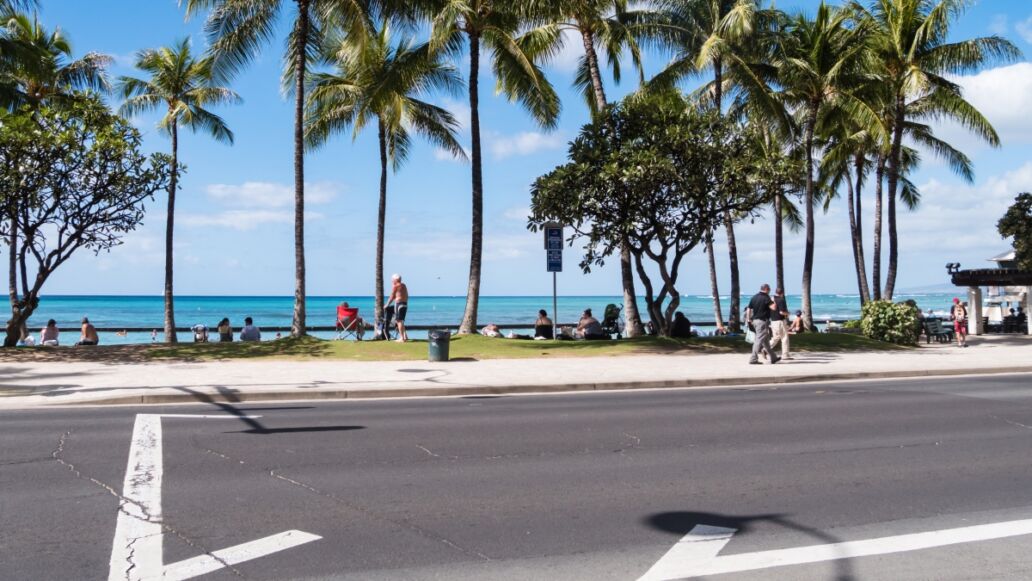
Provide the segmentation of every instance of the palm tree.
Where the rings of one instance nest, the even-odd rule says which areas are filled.
[[[863,85],[860,62],[866,48],[863,38],[863,28],[849,27],[849,12],[832,8],[822,1],[813,20],[801,13],[795,15],[789,22],[775,55],[775,65],[778,69],[781,99],[796,113],[801,129],[801,144],[805,158],[805,179],[804,202],[806,236],[802,280],[802,306],[804,322],[808,329],[812,328],[811,290],[815,237],[814,206],[818,191],[814,173],[816,162],[815,133],[823,116],[839,107],[849,108],[859,117],[866,119],[872,115],[864,103],[850,93],[851,88]]]
[[[565,31],[574,31],[580,36],[585,53],[580,60],[575,78],[575,85],[583,95],[593,118],[605,109],[608,103],[602,78],[599,51],[605,55],[615,81],[619,82],[621,75],[621,54],[627,50],[642,83],[643,71],[640,48],[636,38],[645,23],[658,21],[659,14],[642,11],[632,13],[628,11],[627,0],[538,0],[529,8],[534,19],[542,21],[542,25],[524,34],[518,43],[546,59],[560,52],[565,46]],[[645,334],[637,304],[633,270],[629,248],[621,244],[620,259],[624,309],[628,338]]]
[[[898,264],[898,240],[896,218],[896,203],[903,166],[903,140],[910,119],[948,119],[958,123],[994,147],[999,147],[999,137],[986,118],[963,98],[960,87],[946,77],[975,71],[994,64],[1019,59],[1022,53],[1010,42],[997,36],[955,41],[950,40],[950,28],[971,2],[967,0],[873,0],[869,9],[854,1],[853,8],[873,31],[871,42],[889,100],[886,113],[891,123],[891,141],[886,162],[889,244],[889,261],[884,295],[892,300]],[[930,144],[937,153],[952,157],[952,148],[936,139]]]
[[[350,0],[181,0],[181,4],[185,2],[188,16],[209,8],[205,29],[209,39],[213,68],[217,78],[226,78],[240,70],[259,55],[263,46],[274,36],[277,17],[293,4],[293,25],[289,36],[285,55],[284,88],[294,95],[294,182],[295,198],[294,221],[295,265],[295,289],[291,336],[299,337],[306,334],[306,308],[304,236],[304,123],[305,88],[308,66],[321,41],[323,28],[328,23],[350,32],[362,33],[368,22],[368,3]]]
[[[388,170],[389,165],[396,171],[407,158],[411,141],[410,133],[414,131],[435,145],[465,160],[466,154],[456,136],[459,124],[449,111],[416,98],[432,89],[455,91],[461,89],[461,80],[454,68],[443,63],[439,54],[431,52],[427,43],[416,46],[405,37],[398,44],[393,43],[387,23],[360,43],[349,37],[327,39],[324,58],[335,65],[336,72],[313,75],[310,86],[305,124],[307,144],[314,147],[324,144],[332,135],[352,129],[353,139],[370,123],[376,123],[381,163],[375,268],[375,318],[381,320],[383,309],[383,266]]]
[[[802,165],[797,148],[792,148],[791,143],[778,123],[769,121],[753,111],[754,115],[748,119],[748,129],[757,153],[758,166],[754,168],[756,172],[756,186],[771,203],[774,222],[775,256],[775,276],[777,288],[785,289],[784,274],[783,230],[786,223],[792,232],[797,232],[803,227],[799,209],[792,199],[797,198],[801,189],[799,176]]]
[[[231,90],[214,84],[212,74],[212,61],[208,59],[196,59],[191,53],[189,39],[183,39],[174,46],[143,50],[137,53],[135,67],[150,75],[148,80],[124,76],[119,79],[120,93],[125,101],[121,108],[123,114],[132,116],[145,112],[164,109],[165,113],[158,125],[160,129],[168,133],[171,139],[172,171],[168,192],[165,243],[164,330],[165,342],[176,343],[173,296],[173,242],[175,199],[178,186],[178,131],[181,126],[195,132],[203,131],[219,142],[233,143],[233,134],[223,119],[206,109],[211,106],[240,102],[239,96]]]
[[[470,66],[467,84],[469,92],[472,176],[472,201],[471,256],[466,305],[459,329],[460,334],[476,332],[481,276],[483,237],[483,189],[480,120],[479,115],[479,71],[482,46],[490,52],[493,70],[499,91],[524,106],[538,124],[545,128],[553,128],[557,122],[560,106],[557,94],[533,59],[534,53],[517,41],[517,33],[528,18],[527,10],[519,10],[511,4],[489,0],[433,0],[423,7],[431,16],[431,49],[457,55],[467,42]]]
[[[91,52],[78,59],[73,59],[71,43],[60,28],[49,31],[36,18],[21,14],[12,14],[5,25],[8,48],[19,49],[23,58],[15,58],[8,72],[10,90],[8,98],[11,107],[26,105],[37,107],[46,104],[58,105],[77,99],[82,91],[97,91],[106,92],[109,88],[106,68],[112,61],[111,57],[98,53]]]
[[[675,49],[675,56],[665,69],[649,82],[651,86],[670,86],[687,77],[706,71],[712,71],[712,80],[699,90],[699,96],[719,112],[723,112],[725,92],[738,91],[755,96],[769,92],[765,81],[756,72],[757,57],[765,48],[764,38],[757,33],[770,21],[776,19],[776,12],[760,10],[757,0],[659,0],[659,4],[668,16],[667,26],[659,26],[659,37],[668,45]],[[734,221],[729,217],[725,222],[731,274],[729,325],[733,330],[740,327],[741,296],[740,275]],[[710,270],[711,288],[718,327],[723,327],[711,232],[705,239],[706,251],[710,256]]]

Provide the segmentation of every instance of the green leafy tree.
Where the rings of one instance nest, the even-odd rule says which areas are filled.
[[[8,70],[9,87],[8,102],[10,108],[26,104],[36,108],[46,104],[59,105],[82,97],[89,92],[106,92],[109,88],[106,70],[112,59],[107,55],[91,52],[78,59],[73,58],[72,46],[64,32],[59,27],[48,31],[37,18],[22,14],[13,14],[6,22],[6,35],[8,43],[18,47],[18,54]]]
[[[415,45],[406,37],[395,44],[385,23],[379,31],[360,41],[352,37],[333,37],[326,42],[324,57],[334,65],[335,71],[312,76],[305,121],[307,141],[312,146],[320,146],[332,136],[351,129],[354,139],[370,122],[376,125],[381,163],[375,268],[375,316],[378,321],[382,317],[384,279],[383,266],[388,174],[389,166],[396,171],[408,157],[412,133],[418,134],[437,146],[465,160],[466,154],[456,136],[459,124],[450,112],[418,98],[432,89],[454,92],[462,87],[461,79],[453,67],[442,62],[441,54],[430,51],[428,44]]]
[[[565,32],[572,31],[579,35],[585,52],[579,61],[574,83],[584,97],[593,118],[606,108],[608,103],[600,63],[600,53],[604,56],[616,82],[621,78],[621,57],[624,50],[628,53],[639,76],[639,80],[643,82],[643,68],[638,38],[643,32],[647,23],[657,23],[661,21],[660,14],[646,10],[629,11],[627,0],[541,0],[532,3],[531,11],[534,19],[544,23],[526,33],[519,40],[520,44],[547,59],[563,50],[566,41]],[[626,331],[628,337],[643,335],[644,330],[637,304],[634,275],[629,249],[624,245],[620,253],[620,261]]]
[[[725,94],[744,94],[757,101],[766,99],[770,92],[767,81],[759,71],[759,63],[765,59],[771,37],[770,33],[780,14],[772,10],[761,10],[757,0],[659,0],[658,4],[668,16],[666,26],[650,28],[663,43],[674,50],[674,57],[664,70],[649,82],[650,86],[671,87],[685,78],[709,72],[713,79],[698,90],[697,96],[720,113],[724,112]],[[741,296],[740,273],[733,216],[723,222],[727,238],[731,289],[728,321],[733,330],[740,328]],[[711,235],[706,238],[706,248],[711,257],[710,281],[716,319],[719,327],[723,325]],[[751,106],[759,108],[761,103],[755,102]]]
[[[44,285],[50,276],[79,250],[88,250],[98,253],[119,245],[126,234],[134,230],[144,219],[144,203],[167,186],[172,172],[169,156],[158,154],[147,157],[142,154],[140,133],[126,120],[111,113],[99,100],[82,98],[57,108],[46,105],[38,108],[23,107],[3,120],[0,131],[0,192],[13,192],[20,202],[0,226],[0,236],[18,242],[9,246],[11,265],[11,315],[6,328],[5,346],[14,346],[22,334],[26,323],[38,305]]]
[[[886,300],[874,300],[862,305],[860,326],[863,333],[866,337],[876,340],[895,344],[912,345],[917,343],[921,327],[918,315],[918,309],[912,301],[897,303]]]
[[[809,330],[813,328],[811,293],[815,239],[814,207],[818,192],[815,174],[817,150],[816,133],[821,118],[839,107],[848,107],[860,115],[867,111],[866,105],[850,92],[852,88],[862,85],[865,81],[862,63],[866,48],[862,29],[849,26],[850,14],[844,10],[833,8],[822,1],[813,19],[802,13],[794,15],[789,21],[775,53],[774,64],[778,70],[779,98],[798,116],[799,140],[804,157],[805,184],[803,206],[805,214],[805,244],[802,280],[802,307],[804,323]]]
[[[157,127],[170,136],[172,167],[176,169],[169,180],[165,241],[164,323],[165,342],[177,343],[175,330],[173,280],[173,242],[175,203],[178,186],[178,132],[180,127],[203,132],[220,142],[233,143],[233,134],[222,118],[208,110],[213,106],[240,102],[239,96],[230,89],[216,85],[213,80],[211,59],[196,59],[191,53],[189,39],[184,39],[172,46],[140,51],[136,57],[136,67],[150,76],[147,80],[125,76],[119,79],[120,94],[125,101],[121,109],[122,114],[131,116],[150,111],[164,111]]]
[[[284,88],[294,96],[294,186],[295,194],[294,215],[295,283],[292,335],[296,337],[306,334],[306,285],[304,239],[304,155],[305,145],[304,126],[305,86],[309,65],[318,51],[326,25],[332,25],[351,33],[364,34],[369,22],[369,3],[352,0],[180,0],[189,15],[209,9],[205,28],[210,44],[210,53],[217,78],[226,78],[242,69],[260,54],[263,48],[274,36],[277,18],[292,7],[293,24],[287,43],[284,59],[285,69],[283,79]]]
[[[483,170],[479,105],[479,74],[481,53],[484,49],[490,56],[498,91],[521,104],[541,127],[552,128],[556,125],[560,109],[559,98],[533,57],[534,53],[517,41],[518,33],[530,18],[525,6],[491,0],[430,0],[422,8],[431,19],[431,49],[456,56],[465,48],[469,58],[469,74],[467,80],[470,108],[472,200],[471,253],[466,305],[459,329],[460,334],[476,332],[481,281],[483,238]]]
[[[1026,192],[1017,196],[1015,202],[997,224],[997,229],[1002,237],[1012,237],[1014,241],[1015,256],[1019,270],[1032,271],[1032,194]]]
[[[996,148],[1000,138],[986,118],[963,98],[960,86],[947,77],[976,71],[997,63],[1014,61],[1021,57],[1020,51],[1008,40],[995,36],[956,41],[951,38],[951,27],[971,4],[971,0],[873,0],[868,8],[857,2],[852,3],[863,25],[871,30],[870,40],[882,85],[887,93],[887,117],[891,124],[891,136],[886,163],[889,258],[884,297],[892,299],[898,267],[898,242],[896,208],[900,179],[904,172],[903,141],[911,119],[952,120]],[[937,139],[928,144],[949,158],[953,153],[952,148]]]
[[[574,239],[586,242],[581,267],[588,272],[593,265],[600,265],[625,242],[631,249],[651,320],[661,334],[668,337],[681,294],[677,286],[683,259],[705,239],[705,233],[730,215],[745,215],[754,212],[765,200],[753,185],[754,149],[744,129],[713,112],[699,112],[676,93],[668,92],[658,95],[630,98],[584,128],[571,146],[568,163],[537,179],[532,188],[531,229],[538,229],[551,220],[571,225]]]

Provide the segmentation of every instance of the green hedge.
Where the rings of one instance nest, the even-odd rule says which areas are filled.
[[[861,328],[865,336],[872,339],[897,344],[911,345],[917,343],[919,332],[918,311],[914,306],[904,303],[894,303],[890,301],[870,301],[863,306],[862,311]]]

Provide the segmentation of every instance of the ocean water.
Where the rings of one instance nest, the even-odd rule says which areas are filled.
[[[97,328],[149,328],[157,330],[159,342],[163,325],[163,299],[159,296],[61,296],[44,296],[29,323],[34,333],[50,319],[55,319],[63,331],[63,344],[77,341],[79,322],[86,315]],[[180,328],[202,323],[213,329],[224,316],[236,327],[242,326],[244,317],[251,316],[258,327],[289,327],[292,318],[293,296],[180,296],[175,299],[176,322]],[[482,325],[493,323],[504,326],[531,326],[539,308],[552,312],[552,296],[485,296],[480,299],[478,322]],[[466,296],[446,296],[430,297],[414,296],[410,298],[407,322],[412,325],[436,325],[455,328],[461,320]],[[333,326],[336,306],[344,300],[357,307],[368,322],[372,323],[373,297],[339,297],[309,297],[307,301],[307,320],[309,326]],[[841,294],[813,295],[813,309],[815,321],[855,319],[859,317],[859,295]],[[558,301],[558,323],[574,323],[585,308],[590,308],[600,320],[606,304],[622,302],[620,296],[559,296]],[[713,321],[712,300],[708,295],[689,295],[681,298],[680,310],[695,323],[704,325]],[[953,294],[920,294],[916,295],[895,295],[898,301],[913,298],[924,312],[930,309],[941,315],[947,314]],[[129,333],[122,337],[112,332],[101,332],[101,344],[138,343],[151,341],[151,333]],[[790,311],[800,308],[800,296],[788,295]],[[180,333],[180,340],[192,340],[190,333]],[[728,297],[721,297],[724,311],[728,309]],[[425,332],[411,332],[412,337],[425,337]],[[273,338],[276,332],[265,332],[262,338]],[[315,336],[329,337],[333,333],[321,332]],[[638,299],[644,317],[644,299]],[[743,307],[750,297],[744,296]]]

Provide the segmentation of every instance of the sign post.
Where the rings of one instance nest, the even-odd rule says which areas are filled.
[[[558,338],[557,286],[557,273],[562,271],[562,263],[563,229],[562,225],[555,223],[549,223],[544,225],[547,272],[551,272],[553,276],[553,339]]]

